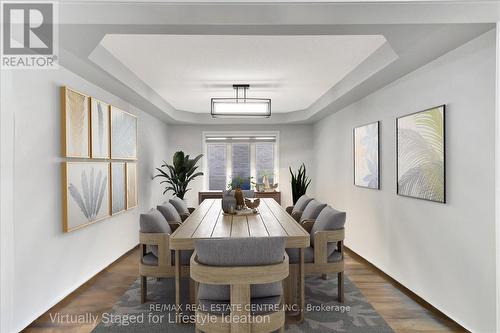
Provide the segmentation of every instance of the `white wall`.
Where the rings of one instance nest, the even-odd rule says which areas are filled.
[[[138,214],[161,202],[161,187],[150,179],[155,168],[167,154],[167,125],[131,106],[65,69],[56,70],[21,70],[10,73],[10,85],[3,87],[6,91],[2,105],[15,115],[14,160],[14,187],[13,196],[14,206],[13,221],[2,221],[13,225],[14,243],[13,264],[14,270],[14,283],[11,290],[14,299],[11,331],[18,331],[24,327],[94,275],[132,248],[138,243]],[[138,158],[139,176],[139,207],[130,211],[67,234],[62,232],[61,162],[60,135],[60,100],[59,89],[63,84],[115,105],[138,116],[139,136]]]
[[[495,32],[491,31],[316,124],[314,142],[316,150],[316,178],[323,180],[316,183],[316,196],[347,213],[346,245],[469,330],[476,332],[496,332],[494,193],[495,87]],[[447,204],[441,204],[403,197],[396,195],[395,154],[395,119],[399,116],[446,103],[446,160]],[[353,187],[352,131],[354,127],[380,119],[381,169],[381,191]]]
[[[207,126],[169,125],[168,137],[170,152],[166,157],[170,163],[174,151],[182,150],[191,155],[195,156],[203,152],[203,144],[202,133],[205,131],[279,131],[279,189],[282,193],[282,206],[290,205],[292,201],[290,182],[290,176],[288,168],[290,166],[294,169],[298,168],[303,161],[308,169],[308,175],[313,179],[309,190],[312,194],[316,180],[313,173],[313,165],[312,161],[314,156],[312,147],[313,141],[313,129],[312,125],[249,126],[235,125]],[[203,180],[199,177],[194,181],[191,192],[190,190],[186,197],[189,205],[196,207],[198,203],[198,192],[204,190]],[[203,171],[203,164],[199,167]],[[202,162],[206,163],[204,158]]]

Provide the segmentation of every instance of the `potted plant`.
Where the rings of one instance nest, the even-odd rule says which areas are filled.
[[[185,155],[183,151],[177,151],[173,156],[173,162],[171,166],[164,161],[160,168],[155,168],[159,173],[152,178],[158,177],[165,178],[160,184],[166,183],[167,184],[163,194],[169,191],[173,191],[174,195],[184,200],[185,193],[191,189],[188,187],[189,183],[199,176],[203,175],[203,172],[195,172],[198,166],[196,165],[203,155],[201,154],[192,159],[191,160],[190,155]],[[166,171],[161,169],[166,167]]]
[[[307,188],[309,187],[311,180],[306,174],[306,168],[303,162],[299,168],[297,173],[293,173],[291,167],[289,167],[290,172],[291,176],[291,182],[293,202],[294,206],[297,201],[302,195],[306,194]]]

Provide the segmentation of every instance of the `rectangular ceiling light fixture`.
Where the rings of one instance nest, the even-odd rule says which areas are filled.
[[[271,116],[271,99],[255,98],[247,98],[246,95],[249,85],[233,85],[233,87],[236,91],[236,98],[211,98],[211,115],[215,118],[225,117],[230,118],[253,118],[258,117],[267,118]],[[243,97],[240,97],[240,93],[243,93]]]

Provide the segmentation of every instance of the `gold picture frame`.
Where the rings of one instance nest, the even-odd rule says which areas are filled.
[[[111,206],[110,210],[112,216],[119,214],[126,211],[127,200],[126,177],[126,162],[116,162],[112,161],[110,166],[111,170],[111,197],[110,202]]]
[[[110,141],[111,147],[110,151],[111,159],[126,160],[130,160],[134,161],[137,160],[138,132],[138,125],[137,116],[136,116],[112,105],[110,107]]]
[[[110,104],[96,98],[90,96],[90,143],[91,159],[110,159],[111,153],[111,137],[110,133],[111,129],[110,110]],[[101,105],[104,106],[104,110],[99,108]]]
[[[62,153],[63,157],[72,158],[91,158],[90,147],[90,96],[64,86],[61,89],[61,117],[62,131],[61,135],[62,149]]]
[[[126,209],[128,210],[134,208],[138,206],[138,198],[137,175],[137,163],[133,162],[127,162],[126,165]]]
[[[105,219],[110,216],[110,162],[94,162],[82,161],[80,162],[62,162],[63,229],[64,232],[70,232],[76,230]]]

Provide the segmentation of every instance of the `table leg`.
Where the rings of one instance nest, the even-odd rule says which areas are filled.
[[[304,319],[305,303],[305,276],[304,255],[304,248],[300,248],[299,253],[299,305],[300,309],[299,318],[299,323],[302,323]]]
[[[179,311],[181,302],[180,301],[180,277],[181,273],[180,256],[180,250],[175,250],[175,296],[176,314],[179,315],[181,311]]]

